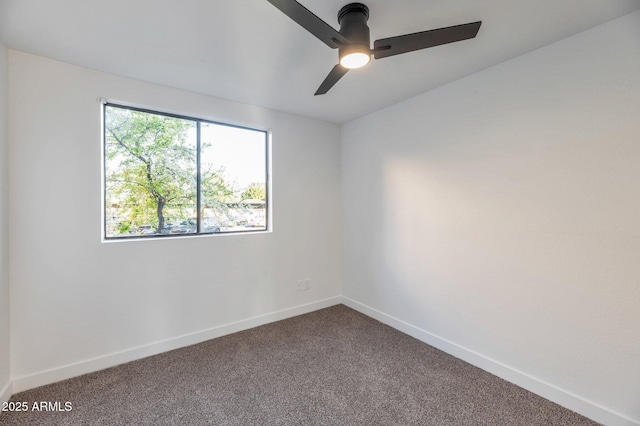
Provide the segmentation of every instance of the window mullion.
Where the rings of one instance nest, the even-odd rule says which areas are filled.
[[[197,121],[196,134],[196,202],[197,207],[196,220],[196,233],[200,234],[202,230],[202,226],[203,218],[202,219],[203,211],[202,205],[201,186],[201,121]]]

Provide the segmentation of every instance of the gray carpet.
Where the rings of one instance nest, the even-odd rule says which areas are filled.
[[[73,409],[68,412],[7,412],[0,414],[1,425],[386,425],[596,425],[592,421],[470,365],[346,307],[340,305],[158,355],[14,395],[11,402],[27,401],[31,407],[34,401],[71,402]]]

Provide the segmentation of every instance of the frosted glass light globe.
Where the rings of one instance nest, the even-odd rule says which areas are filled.
[[[340,63],[343,67],[351,69],[359,68],[369,63],[370,61],[370,55],[365,53],[359,52],[354,52],[345,55],[340,58]]]

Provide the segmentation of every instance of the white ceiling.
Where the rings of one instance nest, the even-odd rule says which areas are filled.
[[[527,52],[549,44],[636,10],[640,9],[640,0],[544,0],[540,1],[488,0],[363,0],[370,10],[371,40],[481,20],[481,31],[474,39],[374,61],[365,68],[348,72],[327,95],[313,97],[314,92],[337,61],[337,53],[296,24],[265,0],[0,0],[0,39],[10,48],[108,72],[338,123],[346,122]],[[350,0],[299,0],[303,5],[337,29],[337,11]]]

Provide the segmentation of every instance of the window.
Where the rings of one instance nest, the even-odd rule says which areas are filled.
[[[152,238],[180,235],[194,235],[267,230],[268,198],[267,135],[264,131],[107,103],[104,108],[104,226],[106,239]]]

